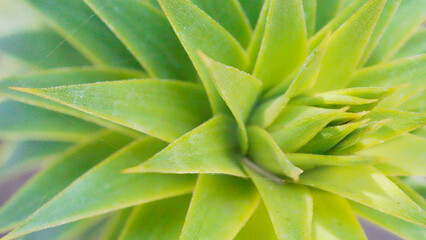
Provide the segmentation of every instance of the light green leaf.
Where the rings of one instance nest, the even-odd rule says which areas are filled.
[[[114,212],[108,219],[104,227],[104,229],[100,237],[100,239],[105,240],[117,240],[121,233],[133,209],[134,208],[128,208],[126,209]]]
[[[36,95],[96,116],[156,137],[169,142],[173,141],[200,124],[209,118],[210,114],[207,98],[201,87],[195,84],[178,81],[164,80],[145,79],[143,80],[130,80],[76,85],[37,89],[21,88],[20,91]]]
[[[426,86],[425,89],[424,89],[417,94],[409,98],[408,100],[398,107],[398,109],[405,111],[415,112],[424,113],[426,112]]]
[[[426,53],[426,41],[423,39],[426,39],[426,27],[422,26],[421,26],[413,36],[407,41],[403,47],[401,47],[399,51],[393,56],[393,59],[396,59],[408,57]]]
[[[89,169],[107,157],[119,148],[131,141],[128,137],[114,133],[107,132],[94,136],[91,140],[80,144],[74,148],[69,150],[66,155],[62,156],[51,165],[38,174],[35,178],[30,181],[13,197],[0,209],[0,229],[5,230],[15,226],[24,220],[66,187],[73,181]]]
[[[375,165],[376,168],[387,175],[397,175],[395,176],[414,175],[422,176],[426,175],[426,151],[423,149],[426,145],[426,139],[407,133],[397,138],[370,148],[364,149],[356,154],[364,155],[375,156],[387,159],[386,162]]]
[[[273,88],[265,94],[264,98],[279,95],[260,104],[255,110],[251,119],[251,123],[263,127],[268,127],[280,114],[292,97],[296,96],[309,89],[314,85],[319,71],[321,62],[324,55],[327,40],[325,40],[323,44],[316,49],[306,60],[304,64],[296,74],[291,82],[287,84],[287,81],[282,82]]]
[[[358,222],[350,206],[346,200],[336,195],[327,192],[311,189],[311,196],[312,194],[314,208],[313,209],[312,238],[312,240],[338,240],[342,239],[349,240],[367,240],[362,228]]]
[[[303,171],[292,164],[274,141],[267,131],[261,128],[257,127],[249,127],[248,129],[249,143],[250,147],[248,153],[248,157],[262,167],[269,170],[278,170],[273,172],[279,175],[283,174],[291,178],[295,181],[298,181],[300,175]],[[275,167],[278,165],[278,168]]]
[[[421,196],[422,196],[424,200],[426,197],[426,188],[425,179],[421,177],[407,177],[403,179],[403,182],[413,189]]]
[[[416,240],[424,238],[426,234],[426,230],[425,228],[406,221],[400,219],[386,214],[358,203],[351,201],[350,203],[354,211],[360,216],[376,224],[385,228],[389,231],[405,239],[410,240]]]
[[[316,19],[317,5],[317,0],[302,0],[303,4],[305,19],[307,34],[307,36],[308,38],[312,36],[315,32]]]
[[[246,177],[240,166],[241,157],[238,147],[238,142],[236,130],[236,126],[230,117],[222,115],[218,115],[200,126],[184,135],[172,143],[166,148],[155,155],[147,161],[140,165],[126,170],[127,173],[149,172],[160,173],[176,173],[180,174],[199,173],[227,174],[237,176]]]
[[[146,74],[136,71],[124,69],[108,68],[95,68],[90,67],[86,68],[67,68],[44,71],[34,74],[12,77],[7,78],[0,80],[0,95],[14,100],[26,103],[51,110],[63,113],[92,122],[96,123],[103,126],[120,131],[133,136],[141,135],[135,131],[96,117],[91,115],[45,99],[40,97],[10,89],[11,87],[32,88],[44,88],[64,85],[68,85],[89,83],[109,81],[125,79],[146,77]]]
[[[425,88],[426,82],[426,54],[416,56],[407,58],[393,61],[394,62],[387,63],[365,68],[358,71],[354,74],[350,81],[350,87],[370,87],[374,86],[391,87],[405,84],[409,86],[400,89],[382,101],[379,106],[383,107],[394,108],[402,104],[414,95],[418,94]]]
[[[220,1],[202,0],[191,0],[191,1],[218,23],[222,26],[238,40],[243,47],[247,47],[251,37],[252,32],[249,20],[245,15],[244,11],[238,0],[224,0]],[[257,0],[253,1],[256,2]]]
[[[316,92],[323,92],[328,90],[339,89],[344,87],[348,84],[349,78],[356,69],[357,65],[361,59],[363,53],[371,35],[383,9],[386,0],[371,0],[361,8],[351,17],[336,31],[331,35],[328,46],[326,50],[316,84],[312,89]]]
[[[87,172],[76,180],[69,186],[41,208],[22,225],[8,236],[8,239],[34,231],[61,224],[78,220],[116,210],[156,200],[184,194],[191,192],[194,186],[196,176],[188,175],[184,176],[178,175],[152,174],[122,174],[121,171],[127,168],[144,161],[163,148],[166,144],[153,138],[147,137],[133,143],[116,153]]]
[[[239,70],[215,61],[200,53],[201,57],[204,62],[219,93],[233,114],[238,124],[240,131],[240,141],[243,154],[247,151],[248,145],[247,135],[245,125],[245,123],[250,114],[252,109],[256,103],[256,101],[261,92],[262,82],[251,75]]]
[[[422,195],[409,185],[398,177],[394,177],[390,176],[389,179],[393,182],[408,196],[421,207],[425,210],[426,208],[426,200]],[[410,178],[414,178],[412,177],[407,177]]]
[[[0,103],[0,114],[5,117],[0,118],[0,134],[2,138],[13,139],[40,140],[63,141],[77,141],[102,129],[97,125],[84,121],[80,119],[29,105],[13,101],[6,100]]]
[[[118,66],[136,68],[140,68],[136,61],[116,37],[108,28],[90,9],[82,0],[63,0],[59,2],[55,0],[24,0],[46,17],[50,26],[58,32],[72,45],[78,50],[88,59],[93,63],[97,65]]]
[[[252,72],[257,60],[259,54],[263,39],[267,20],[268,15],[270,6],[271,0],[264,0],[263,5],[260,12],[259,18],[251,38],[251,40],[247,50],[248,55],[250,63],[249,65],[248,72]]]
[[[134,209],[125,226],[118,240],[136,240],[142,238],[146,240],[174,239],[178,239],[182,229],[191,197],[190,195],[185,195],[183,196],[175,197],[144,204]]]
[[[197,183],[186,218],[182,232],[180,236],[180,240],[192,239],[214,240],[218,239],[229,240],[233,239],[248,220],[258,205],[259,201],[259,197],[255,188],[249,181],[232,176],[220,175],[200,175]]]
[[[267,129],[283,151],[286,152],[295,152],[308,142],[338,115],[347,109],[334,110],[302,106],[287,106],[281,113],[273,124]]]
[[[264,89],[268,89],[281,82],[293,71],[302,64],[306,57],[307,53],[307,40],[302,0],[271,0],[270,6],[262,42],[256,63],[252,74],[262,80]]]
[[[148,4],[143,3],[137,0],[111,0],[107,1],[101,0],[84,0],[111,29],[152,77],[170,79],[174,79],[194,81],[197,77],[196,72],[186,53],[175,34],[166,17],[157,9]]]
[[[313,170],[305,172],[300,178],[299,183],[311,186],[340,195],[351,200],[356,201],[383,212],[405,220],[412,222],[421,226],[426,226],[426,213],[389,179],[371,166],[359,166],[357,167],[325,167],[317,168]]]
[[[239,0],[240,3],[245,12],[248,19],[249,19],[250,23],[253,28],[255,27],[258,21],[259,16],[264,2],[264,0]]]
[[[351,121],[356,121],[360,119],[369,113],[368,111],[364,111],[362,112],[344,112],[340,114],[334,120],[329,123],[329,126],[334,126],[350,122]]]
[[[221,26],[195,5],[188,0],[159,0],[163,10],[198,72],[205,87],[214,113],[225,112],[229,111],[224,102],[215,88],[209,73],[203,63],[197,52],[199,50],[203,52],[211,58],[224,64],[232,66],[244,71],[248,66],[248,57],[244,50],[234,37]]]
[[[247,166],[245,168],[247,173],[255,184],[263,200],[271,218],[278,239],[282,240],[293,239],[310,239],[313,206],[311,197],[308,189],[302,186],[289,183],[279,182],[275,182],[257,174],[254,170]]]
[[[334,155],[323,155],[300,153],[287,153],[286,155],[291,162],[298,167],[306,171],[313,168],[321,166],[351,166],[368,165],[384,161],[382,158],[375,157],[371,156],[366,156],[344,155],[340,156]]]
[[[4,159],[0,160],[0,181],[7,179],[12,179],[12,177],[20,174],[34,169],[38,169],[60,156],[68,149],[73,145],[73,144],[64,142],[40,141],[24,141],[15,144],[11,146],[4,143],[1,144],[6,146],[10,152],[5,154]]]
[[[0,50],[7,54],[18,58],[34,66],[42,68],[49,68],[73,66],[79,66],[90,65],[87,59],[86,59],[64,40],[54,32],[48,29],[41,29],[25,32],[19,32],[11,35],[0,37]]]
[[[383,36],[384,33],[390,23],[402,0],[387,0],[386,4],[380,17],[376,25],[368,43],[363,54],[363,56],[360,62],[359,61],[359,66],[361,66],[365,64]]]
[[[238,234],[233,240],[258,240],[260,239],[265,240],[277,240],[276,234],[269,215],[263,202],[261,202],[256,210],[248,221]]]
[[[398,51],[410,38],[416,31],[419,26],[421,26],[426,19],[425,8],[426,10],[426,1],[411,1],[403,0],[400,5],[383,35],[367,62],[367,65],[373,65],[382,62],[390,60]]]
[[[304,105],[329,108],[336,105],[342,107],[342,106],[363,105],[377,102],[377,99],[366,99],[353,96],[344,95],[330,94],[328,91],[327,93],[311,95],[312,96],[303,96],[292,100],[291,104],[298,105]]]
[[[317,0],[316,13],[317,11],[315,23],[315,30],[318,31],[322,29],[326,24],[336,16],[339,10],[342,0],[319,0],[318,2]]]
[[[343,139],[352,132],[365,124],[368,120],[367,118],[366,120],[335,126],[327,127],[322,130],[311,140],[300,149],[299,148],[299,152],[308,153],[313,153],[320,154],[325,153],[331,149]]]

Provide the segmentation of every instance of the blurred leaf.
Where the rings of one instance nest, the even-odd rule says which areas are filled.
[[[257,240],[261,239],[264,240],[277,240],[276,234],[269,215],[263,202],[261,202],[256,210],[248,221],[234,239],[237,240]]]
[[[307,39],[304,18],[302,0],[271,0],[270,6],[262,42],[256,63],[252,74],[262,80],[264,89],[268,89],[279,83],[301,64],[305,60],[307,53]],[[282,34],[284,33],[292,33],[290,34]]]
[[[303,186],[287,183],[275,182],[257,174],[254,170],[247,166],[245,166],[245,170],[255,184],[262,198],[269,213],[277,235],[277,238],[281,240],[292,239],[310,239],[312,214],[313,209],[312,198],[309,193],[309,190]]]
[[[210,115],[208,107],[208,102],[204,92],[198,85],[179,81],[163,80],[146,79],[142,80],[129,80],[56,87],[52,88],[34,89],[24,88],[16,89],[18,90],[39,96],[93,115],[122,125],[159,138],[163,140],[171,142],[208,119]]]
[[[253,161],[262,167],[269,170],[278,170],[273,172],[274,173],[280,175],[284,174],[284,175],[289,177],[296,181],[299,179],[299,176],[303,171],[292,164],[274,141],[267,131],[261,128],[257,127],[249,127],[248,130],[249,142],[250,148],[247,156]]]
[[[219,239],[233,239],[248,220],[258,205],[259,199],[257,192],[253,185],[249,181],[232,176],[220,175],[205,175],[201,174],[198,179],[180,238],[181,240],[192,239],[214,240]]]
[[[197,76],[194,68],[187,55],[166,18],[159,10],[152,7],[151,5],[143,3],[137,0],[111,0],[107,1],[101,0],[84,0],[97,14],[102,20],[106,22],[111,29],[152,77],[171,79],[195,81]]]
[[[426,39],[426,27],[422,26],[421,26],[411,38],[406,42],[404,46],[402,46],[399,50],[393,57],[393,59],[396,59],[408,57],[426,53],[426,41],[423,39]]]
[[[321,92],[329,90],[338,89],[342,88],[346,86],[352,73],[356,70],[356,67],[360,60],[382,11],[386,0],[372,0],[367,3],[361,8],[351,17],[337,30],[330,37],[316,84],[312,89],[315,92]]]
[[[299,183],[307,185],[340,195],[351,200],[356,201],[378,210],[405,220],[412,222],[421,226],[425,226],[426,220],[426,213],[390,180],[377,170],[370,166],[360,166],[356,167],[324,167],[318,168],[305,172],[300,178]]]
[[[265,29],[270,6],[271,0],[264,0],[263,5],[261,9],[257,24],[255,26],[254,32],[253,32],[250,43],[247,49],[247,51],[249,59],[249,63],[248,72],[252,72],[257,60],[260,50],[264,36]]]
[[[162,8],[197,70],[206,90],[214,113],[225,112],[229,111],[226,105],[215,88],[212,80],[207,70],[197,52],[199,50],[203,52],[213,59],[227,65],[235,67],[241,70],[246,70],[248,63],[248,59],[244,50],[234,37],[215,21],[195,5],[188,0],[159,0],[160,4]]]
[[[13,139],[38,140],[65,141],[77,141],[100,130],[101,128],[95,124],[84,121],[78,118],[72,117],[48,110],[13,101],[6,100],[0,103],[0,114],[5,117],[0,118],[0,133],[2,138]]]
[[[400,219],[386,214],[358,203],[351,201],[350,203],[355,212],[362,217],[372,222],[405,239],[410,240],[416,240],[424,238],[426,234],[426,229],[422,227],[406,221]]]
[[[33,65],[33,66],[43,68],[51,68],[73,66],[79,66],[90,65],[90,63],[67,42],[61,37],[54,32],[48,29],[40,29],[31,31],[21,32],[6,36],[0,37],[0,50],[7,54],[18,58]]]
[[[423,24],[426,19],[425,9],[426,9],[426,1],[406,1],[402,1],[399,7],[379,42],[367,62],[367,65],[373,65],[382,62],[390,60],[398,51],[410,38],[416,31],[417,28]]]
[[[231,118],[223,115],[218,115],[200,126],[184,135],[172,143],[166,148],[155,155],[147,161],[140,165],[125,170],[128,173],[151,172],[156,173],[176,173],[180,174],[197,173],[227,174],[237,176],[246,177],[239,164],[242,157],[239,152],[238,143],[235,124]]]
[[[145,240],[176,239],[178,239],[182,229],[189,204],[191,198],[189,194],[183,196],[175,197],[153,202],[147,203],[135,208],[128,220],[118,240],[134,240],[142,238]]]
[[[340,4],[342,0],[320,0],[318,1],[317,2],[316,11],[315,30],[318,31],[324,27],[327,23],[335,17],[339,10]]]
[[[264,1],[265,0],[239,0],[240,3],[245,12],[248,19],[249,19],[250,23],[253,28],[256,27],[258,20]]]
[[[251,75],[226,65],[217,62],[202,54],[201,56],[219,93],[233,114],[238,124],[242,151],[244,154],[248,148],[248,142],[245,123],[250,114],[252,109],[256,103],[256,101],[261,92],[262,82]]]
[[[250,40],[252,34],[249,19],[245,15],[244,10],[240,4],[238,0],[223,0],[219,1],[203,0],[191,0],[191,1],[218,23],[222,26],[238,40],[243,47],[247,47]],[[259,0],[255,0],[252,2],[259,2]]]
[[[100,19],[90,9],[82,0],[24,0],[27,2],[46,17],[51,27],[57,31],[72,45],[78,50],[88,59],[93,63],[97,65],[118,66],[136,68],[140,68],[136,61],[116,37]]]
[[[128,208],[126,209],[114,212],[108,219],[105,225],[102,233],[100,237],[100,239],[105,240],[117,240],[121,233],[133,209],[134,208]]]
[[[311,194],[313,198],[314,211],[313,215],[312,232],[312,240],[338,240],[342,239],[349,240],[367,240],[362,228],[358,222],[350,206],[346,200],[336,195],[322,191],[312,189]]]
[[[117,150],[131,141],[128,137],[114,133],[104,132],[95,136],[89,141],[82,143],[70,150],[38,174],[31,180],[25,184],[23,188],[8,201],[0,210],[0,230],[6,230],[11,228],[19,224],[65,188],[82,174]]]
[[[303,4],[305,19],[306,26],[307,32],[307,37],[310,38],[315,32],[316,19],[317,5],[318,0],[302,0]]]
[[[12,87],[35,88],[43,88],[59,86],[110,81],[125,79],[138,78],[145,77],[145,74],[137,71],[113,68],[96,68],[89,67],[85,68],[65,68],[39,72],[35,74],[11,77],[0,80],[0,95],[14,100],[70,115],[85,120],[96,123],[100,125],[126,133],[126,134],[140,136],[140,134],[135,131],[96,117],[91,115],[51,101],[40,97],[10,89]]]
[[[144,161],[163,148],[166,144],[158,140],[148,137],[146,137],[129,145],[94,167],[77,179],[54,198],[46,204],[7,237],[11,238],[41,229],[77,220],[144,203],[188,193],[192,191],[196,176],[188,175],[142,174],[122,174],[121,171],[129,167]]]

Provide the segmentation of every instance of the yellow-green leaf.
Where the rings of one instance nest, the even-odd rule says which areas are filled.
[[[204,92],[198,85],[179,81],[146,79],[144,80],[130,80],[76,85],[55,87],[51,88],[35,89],[22,88],[20,91],[30,93],[91,114],[98,117],[105,119],[170,142],[176,139],[197,126],[210,117],[210,110],[208,107],[208,102]]]
[[[177,173],[179,174],[200,173],[226,174],[243,177],[246,176],[239,165],[243,155],[240,154],[236,130],[236,126],[230,117],[222,115],[218,115],[200,126],[184,135],[172,143],[166,148],[155,155],[147,161],[140,165],[126,170],[129,173],[147,172],[160,173]]]
[[[405,44],[393,57],[393,59],[398,59],[417,55],[426,53],[426,41],[423,39],[426,39],[426,27],[422,26],[416,31],[416,32]]]
[[[195,81],[197,76],[195,70],[186,53],[175,34],[167,19],[159,10],[137,0],[111,0],[107,1],[101,0],[84,0],[97,14],[102,20],[106,22],[111,29],[152,77],[168,79],[174,79]]]
[[[248,221],[238,234],[233,240],[258,240],[260,239],[265,240],[277,240],[276,234],[269,215],[263,202],[261,202],[256,210]]]
[[[220,239],[227,240],[233,239],[248,220],[258,205],[259,201],[259,197],[253,185],[247,180],[232,176],[220,175],[200,175],[197,183],[186,218],[182,232],[179,239],[182,240],[191,240],[195,239],[212,240]]]
[[[304,13],[305,17],[306,28],[307,32],[307,36],[308,38],[312,36],[314,34],[315,30],[316,20],[317,4],[317,0],[302,0],[303,4]]]
[[[282,240],[295,239],[310,239],[313,206],[311,197],[308,189],[303,186],[282,182],[275,182],[260,175],[245,164],[245,168],[247,173],[255,184],[263,200],[271,218],[278,239]]]

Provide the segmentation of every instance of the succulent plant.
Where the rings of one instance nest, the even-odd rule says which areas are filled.
[[[2,140],[1,176],[3,180],[33,168],[43,168],[0,209],[0,230],[12,231],[2,239],[102,239],[211,240],[367,239],[355,215],[371,221],[406,239],[423,239],[426,234],[426,205],[421,178],[426,175],[425,138],[426,41],[424,28],[426,0],[157,0],[25,0],[46,19],[47,27],[8,35],[0,38],[0,50],[34,65],[38,70],[0,80],[0,136]]]

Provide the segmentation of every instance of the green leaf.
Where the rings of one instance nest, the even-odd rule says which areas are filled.
[[[140,68],[132,56],[116,37],[108,28],[90,9],[82,0],[63,0],[59,2],[55,0],[24,0],[46,17],[50,26],[58,32],[72,45],[78,50],[88,59],[96,65],[119,66],[135,68]]]
[[[248,157],[262,167],[269,170],[279,170],[273,172],[276,174],[281,175],[283,174],[291,178],[295,181],[298,181],[300,175],[303,171],[292,164],[274,141],[267,131],[261,128],[257,127],[249,127],[248,129],[249,143],[250,147],[248,153]],[[275,167],[278,165],[278,168]]]
[[[426,8],[426,2],[422,1],[402,1],[399,7],[379,42],[367,62],[367,65],[373,65],[382,62],[390,60],[398,51],[410,38],[416,31],[418,27],[422,25],[426,18],[424,9]]]
[[[277,238],[281,240],[294,239],[310,239],[312,214],[313,209],[312,199],[308,189],[303,186],[282,182],[275,182],[257,174],[254,170],[247,166],[245,168],[247,173],[255,184],[262,198],[269,213],[277,235]]]
[[[327,127],[322,130],[311,140],[300,149],[299,148],[299,152],[308,153],[313,153],[320,154],[325,153],[331,149],[343,139],[352,132],[365,124],[368,120],[367,118],[366,120],[355,122],[337,126]]]
[[[414,35],[406,42],[404,46],[402,46],[399,50],[393,57],[393,59],[398,59],[417,55],[426,53],[426,41],[423,39],[426,39],[426,29],[423,25]]]
[[[317,0],[302,0],[303,4],[305,19],[307,34],[307,36],[308,38],[312,36],[315,32],[316,19],[317,5]]]
[[[103,126],[120,131],[133,136],[141,135],[135,131],[96,117],[91,115],[51,101],[40,97],[10,89],[11,87],[32,88],[44,88],[64,85],[68,85],[89,83],[109,81],[144,77],[147,76],[143,73],[136,71],[124,69],[108,68],[95,68],[90,67],[86,68],[65,68],[39,72],[35,74],[11,77],[0,80],[0,95],[14,100],[26,103],[51,110],[63,113],[92,122],[96,123]]]
[[[350,206],[346,200],[336,195],[322,191],[311,189],[311,196],[312,194],[314,208],[313,209],[312,240],[321,240],[325,239],[330,240],[337,240],[341,239],[350,240],[367,240],[362,228],[358,222]]]
[[[251,75],[231,67],[215,61],[200,53],[201,57],[204,62],[219,93],[233,114],[238,124],[240,131],[240,139],[242,151],[244,154],[248,149],[247,141],[248,143],[245,123],[250,114],[252,109],[256,103],[256,101],[261,92],[262,82]]]
[[[258,21],[260,14],[264,1],[265,0],[239,0],[240,3],[245,12],[248,19],[249,19],[250,23],[253,28],[255,27]]]
[[[166,17],[157,9],[148,4],[143,3],[137,0],[111,0],[107,1],[99,0],[84,0],[111,29],[152,77],[170,79],[179,79],[192,81],[196,80],[196,72],[186,53],[175,34]]]
[[[7,145],[6,146],[10,152],[6,154],[3,160],[5,162],[0,161],[0,181],[11,178],[20,174],[34,169],[38,169],[55,159],[62,155],[68,149],[73,145],[71,143],[63,142],[41,141],[24,141],[14,144],[13,146]]]
[[[396,91],[393,94],[382,101],[379,106],[383,107],[394,108],[402,104],[414,95],[420,93],[425,88],[426,80],[426,54],[407,58],[362,69],[356,72],[352,77],[350,81],[350,87],[370,87],[375,86],[388,87],[392,87],[405,84],[407,86]]]
[[[197,52],[199,50],[203,52],[211,58],[224,64],[232,66],[244,71],[248,65],[248,58],[244,50],[234,37],[215,21],[195,5],[188,0],[159,0],[160,4],[168,19],[192,61],[205,87],[214,113],[225,112],[229,111],[224,102],[215,88],[212,80],[207,70]]]
[[[426,234],[426,229],[420,226],[414,224],[386,214],[358,203],[351,201],[350,203],[353,209],[357,214],[366,219],[372,222],[405,239],[410,240],[416,240],[424,238]]]
[[[145,240],[174,239],[178,239],[182,229],[189,204],[191,198],[189,194],[182,196],[171,198],[144,204],[134,209],[125,226],[120,235],[119,240],[133,240],[142,238]]]
[[[220,175],[200,175],[197,183],[186,218],[182,232],[180,236],[179,240],[194,239],[212,240],[221,239],[233,239],[248,220],[257,207],[259,202],[259,198],[255,188],[249,181],[232,176]]]
[[[243,47],[247,47],[251,37],[252,32],[249,20],[245,15],[244,10],[240,4],[238,0],[224,0],[220,1],[202,0],[191,0],[193,3],[206,13],[213,19],[222,26],[238,40]],[[255,2],[259,0],[255,0]]]
[[[286,152],[294,152],[298,150],[309,141],[337,116],[346,109],[337,110],[316,108],[303,106],[287,106],[281,113],[273,124],[267,129],[283,151]]]
[[[344,88],[348,83],[350,75],[355,71],[364,51],[370,37],[378,20],[386,2],[385,0],[371,0],[361,8],[351,17],[336,31],[330,37],[316,84],[312,89],[316,92],[321,92],[329,90]]]
[[[292,97],[296,96],[311,88],[315,83],[320,67],[321,62],[324,55],[324,52],[327,41],[326,39],[323,44],[316,49],[306,60],[304,64],[297,73],[291,83],[287,83],[287,81],[282,82],[273,88],[265,94],[264,99],[278,94],[281,94],[260,104],[255,110],[251,119],[251,123],[263,127],[268,127],[280,114]]]
[[[66,155],[62,156],[51,165],[38,174],[30,181],[0,209],[0,229],[5,230],[15,226],[24,220],[66,187],[82,174],[98,163],[103,160],[119,148],[130,142],[129,138],[115,133],[105,132],[95,136],[89,141],[80,144],[74,148],[68,151]]]
[[[259,18],[257,22],[256,26],[252,35],[250,43],[247,49],[247,53],[249,58],[250,63],[248,68],[248,72],[252,72],[257,60],[259,54],[263,39],[267,20],[267,16],[268,17],[271,0],[264,0],[263,5],[260,12]]]
[[[306,171],[313,168],[321,166],[351,166],[368,165],[384,161],[382,158],[375,157],[371,156],[366,156],[344,155],[340,156],[334,155],[320,155],[316,154],[296,153],[287,153],[286,155],[291,162],[298,167]]]
[[[403,0],[387,0],[386,4],[380,17],[376,25],[367,45],[363,54],[363,56],[360,62],[359,61],[359,66],[360,66],[364,65],[369,58],[372,53],[379,43],[379,42],[383,36],[384,33],[391,21],[400,4]]]
[[[424,178],[420,177],[407,177],[403,179],[403,182],[413,189],[421,196],[422,196],[424,200],[426,197],[426,186]]]
[[[233,240],[258,240],[260,239],[265,240],[277,240],[276,234],[269,215],[263,202],[261,202],[256,210],[248,221],[238,234]]]
[[[0,38],[0,50],[7,54],[18,58],[34,66],[42,68],[51,68],[73,66],[79,66],[90,65],[87,59],[86,59],[64,40],[54,32],[48,29],[41,29],[32,31],[20,32]]]
[[[397,175],[395,176],[414,175],[422,176],[426,175],[426,153],[424,150],[424,146],[426,146],[426,139],[407,133],[395,139],[361,151],[356,154],[381,157],[386,159],[386,162],[375,165],[376,168],[387,175]]]
[[[100,130],[100,127],[92,123],[87,122],[77,118],[25,104],[13,101],[7,100],[0,103],[0,114],[6,117],[0,118],[0,133],[2,138],[13,139],[40,140],[63,141],[77,141]]]
[[[390,176],[389,179],[393,182],[408,196],[421,207],[425,210],[426,208],[426,200],[422,195],[409,185],[398,177],[394,177]]]
[[[218,115],[200,126],[184,135],[172,143],[166,148],[142,164],[126,170],[127,173],[151,172],[158,173],[176,173],[180,174],[199,173],[227,174],[237,176],[246,177],[240,166],[242,156],[240,155],[235,124],[231,118],[223,115]]]
[[[117,240],[121,233],[133,209],[134,208],[128,208],[126,209],[114,212],[108,219],[104,227],[104,229],[100,237],[100,239],[105,240]]]
[[[102,162],[77,179],[69,186],[47,203],[33,215],[22,225],[7,237],[12,238],[34,231],[61,224],[78,220],[116,210],[156,200],[184,194],[191,192],[194,186],[195,176],[189,175],[184,176],[178,175],[152,174],[121,174],[122,170],[144,161],[163,148],[167,144],[153,138],[146,137],[129,145]]]
[[[51,100],[93,115],[122,125],[156,137],[169,142],[173,141],[200,124],[210,116],[207,99],[201,87],[195,84],[178,81],[164,80],[145,79],[143,80],[131,80],[75,85],[38,89],[23,88],[18,90]]]
[[[338,12],[342,1],[340,0],[319,0],[318,2],[317,0],[316,13],[317,11],[315,23],[315,30],[318,31],[322,29],[329,21],[333,19]]]
[[[340,195],[351,200],[361,203],[393,216],[412,222],[421,226],[425,226],[426,220],[426,213],[389,179],[377,170],[370,166],[359,166],[357,167],[324,167],[318,168],[305,172],[300,178],[299,183],[304,184]]]
[[[398,109],[405,111],[415,112],[424,113],[426,112],[426,86],[425,89],[424,89],[415,95],[409,98],[408,100],[398,107]]]
[[[271,0],[270,6],[262,42],[256,63],[252,74],[262,80],[264,89],[268,89],[281,82],[305,60],[307,53],[307,40],[302,1],[300,0]]]

